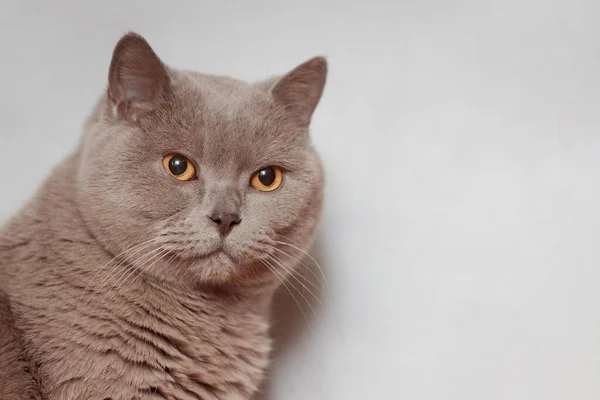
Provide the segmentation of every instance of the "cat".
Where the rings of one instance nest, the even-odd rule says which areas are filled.
[[[133,32],[124,35],[114,47],[107,88],[84,125],[82,138],[75,151],[54,169],[33,198],[0,230],[0,351],[0,374],[1,399],[194,399],[249,400],[262,382],[270,360],[270,308],[275,290],[296,266],[311,243],[322,211],[324,174],[320,159],[309,138],[310,122],[324,90],[327,74],[327,60],[316,56],[282,76],[254,83],[171,68],[163,63],[143,37]]]

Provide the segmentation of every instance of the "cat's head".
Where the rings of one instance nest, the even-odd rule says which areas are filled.
[[[311,242],[322,206],[323,174],[318,156],[311,144],[308,131],[312,115],[321,97],[326,79],[327,63],[322,57],[313,58],[282,77],[254,83],[172,69],[163,64],[143,38],[132,33],[123,37],[116,46],[110,68],[108,90],[87,123],[82,144],[78,182],[79,205],[88,229],[112,253],[128,260],[142,272],[159,279],[190,283],[227,284],[278,280],[301,256],[299,249],[305,249]]]

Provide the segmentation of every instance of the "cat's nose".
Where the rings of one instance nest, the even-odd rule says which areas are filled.
[[[228,235],[235,225],[238,225],[241,221],[240,215],[233,213],[217,213],[212,215],[208,216],[210,220],[211,220],[215,223],[218,230],[221,236],[224,237]]]

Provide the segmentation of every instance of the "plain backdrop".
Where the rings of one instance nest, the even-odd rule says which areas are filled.
[[[415,1],[178,1],[1,1],[0,12],[0,220],[5,220],[29,198],[51,167],[76,146],[82,123],[96,99],[104,89],[112,48],[121,35],[131,29],[143,34],[169,65],[253,80],[284,72],[317,53],[329,57],[330,79],[311,132],[327,169],[327,202],[315,253],[329,279],[323,306],[303,304],[308,323],[288,295],[278,299],[278,346],[265,390],[266,399],[393,399],[430,400],[563,399],[598,400],[600,396],[600,2],[596,0]]]

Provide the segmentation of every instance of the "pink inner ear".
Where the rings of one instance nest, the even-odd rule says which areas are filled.
[[[127,89],[125,93],[125,98],[127,101],[134,100],[139,97],[140,97],[138,91],[134,89]]]
[[[158,84],[159,81],[155,82],[147,77],[134,76],[122,76],[119,85],[124,96],[123,95],[125,101],[140,102],[147,102],[152,100],[154,91],[158,91],[160,88]],[[157,77],[158,81],[161,77]]]

